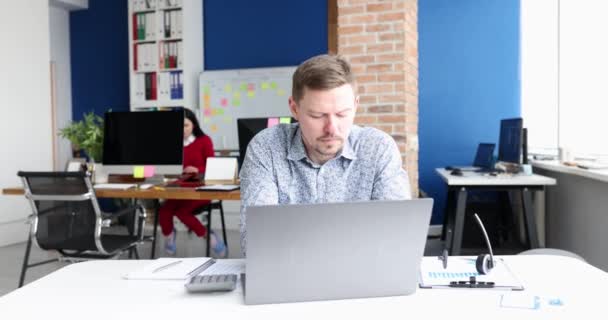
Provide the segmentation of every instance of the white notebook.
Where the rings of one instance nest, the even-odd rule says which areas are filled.
[[[140,269],[131,272],[123,276],[125,279],[134,280],[184,280],[200,273],[215,263],[214,259],[206,257],[201,257],[199,258],[161,258],[154,260]]]

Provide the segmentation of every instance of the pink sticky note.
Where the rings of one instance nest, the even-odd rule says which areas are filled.
[[[220,102],[220,103],[222,107],[226,107],[228,104],[228,100],[226,98],[222,98]]]
[[[279,124],[279,118],[268,118],[267,128],[273,127],[274,126],[278,124]]]
[[[253,83],[249,83],[247,87],[248,91],[253,91],[255,89],[255,85]]]
[[[207,116],[211,116],[211,110],[213,110],[209,108],[205,108],[204,111],[204,115]]]
[[[146,178],[154,176],[155,172],[155,167],[153,166],[144,166],[144,177]]]

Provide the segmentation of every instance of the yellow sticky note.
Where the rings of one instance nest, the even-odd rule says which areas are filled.
[[[134,166],[133,169],[133,177],[136,178],[144,178],[144,166]]]
[[[224,91],[227,93],[231,93],[232,92],[232,88],[231,84],[226,84],[224,87]]]
[[[203,120],[204,123],[206,124],[210,123],[210,118],[206,117],[204,117]]]
[[[283,96],[285,95],[285,91],[283,89],[279,89],[278,91],[277,89],[277,95],[279,96]]]
[[[279,123],[284,124],[290,124],[291,122],[291,117],[281,117],[279,121]]]
[[[232,100],[232,105],[235,106],[240,106],[240,99],[236,98]]]
[[[269,89],[270,87],[269,83],[267,82],[262,82],[261,84],[261,88],[264,90]]]
[[[276,82],[272,82],[271,81],[270,86],[272,89],[276,89],[277,87],[277,83]]]
[[[255,91],[248,91],[247,94],[248,97],[251,98],[255,97]]]
[[[210,128],[213,133],[217,132],[218,128],[216,124],[212,124]]]
[[[242,91],[246,91],[247,89],[247,84],[243,82],[243,83],[240,84],[240,90]]]
[[[241,97],[241,93],[238,91],[237,91],[233,93],[233,97],[238,99],[239,98]]]

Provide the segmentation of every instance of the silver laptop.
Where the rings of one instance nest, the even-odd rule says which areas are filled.
[[[319,204],[254,206],[247,208],[247,247],[245,293],[245,304],[257,304],[404,295],[416,292],[418,272],[426,241],[433,202],[432,198],[397,201],[375,201]]]

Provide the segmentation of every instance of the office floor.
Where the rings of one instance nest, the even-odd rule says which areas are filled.
[[[0,247],[0,296],[9,293],[17,288],[19,278],[26,244],[22,243],[4,247]],[[197,238],[194,234],[189,234],[185,231],[178,231],[177,238],[177,256],[183,257],[198,256],[204,256],[205,252],[205,242],[201,239]],[[44,265],[35,267],[28,269],[25,280],[25,284],[29,283],[63,267],[68,264],[65,262],[55,262]],[[238,231],[234,230],[228,230],[227,233],[229,248],[229,258],[241,258],[242,254],[240,248],[240,235]],[[425,249],[425,256],[439,255],[443,248],[443,242],[438,239],[428,239]],[[53,253],[46,252],[41,250],[34,245],[32,248],[30,262],[46,260],[54,257]],[[139,253],[141,258],[148,259],[150,253],[151,243],[147,242],[139,248]],[[475,255],[481,252],[485,253],[486,249],[463,249],[463,255]],[[162,246],[162,240],[157,243],[157,255],[165,256]],[[497,254],[509,254],[516,253],[509,250],[495,250]],[[147,233],[151,233],[151,225],[145,228],[149,229]]]

